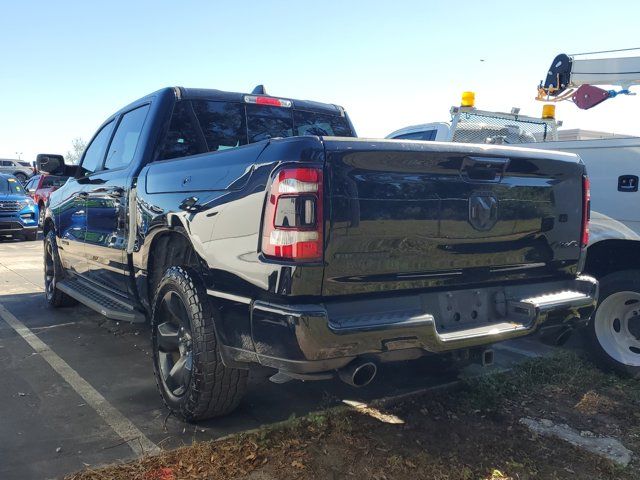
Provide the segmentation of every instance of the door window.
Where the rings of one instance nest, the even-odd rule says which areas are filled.
[[[128,166],[132,160],[136,151],[140,135],[150,106],[146,105],[135,109],[123,115],[119,123],[110,145],[105,163],[105,169],[113,169],[122,168]]]
[[[83,159],[81,166],[81,176],[87,176],[101,168],[105,153],[112,131],[114,122],[112,120],[100,130],[86,150]]]
[[[417,140],[427,141],[431,141],[435,140],[437,131],[435,130],[425,130],[427,131],[416,132],[399,135],[392,138],[396,139]]]
[[[55,187],[59,188],[65,184],[67,180],[67,177],[48,175],[43,178],[42,184],[42,188],[50,188]]]
[[[25,187],[25,189],[29,192],[34,192],[36,189],[37,184],[40,178],[39,176],[35,176],[30,180],[29,180]]]

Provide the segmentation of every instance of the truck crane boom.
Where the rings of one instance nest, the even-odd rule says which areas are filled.
[[[538,94],[537,99],[543,101],[553,101],[572,100],[580,109],[588,109],[620,94],[632,95],[629,88],[634,85],[640,84],[640,56],[608,57],[589,58],[590,55],[620,52],[640,49],[636,48],[603,52],[594,52],[590,54],[576,54],[572,55],[560,54],[555,57],[548,71],[545,79],[538,87]],[[620,90],[605,90],[595,85],[619,86]]]

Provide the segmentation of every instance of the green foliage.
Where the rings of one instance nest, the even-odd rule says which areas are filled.
[[[81,137],[77,137],[72,140],[72,145],[71,150],[67,151],[65,158],[65,162],[68,164],[75,165],[79,163],[83,153],[86,148],[87,144]]]
[[[614,374],[605,373],[595,367],[589,362],[575,353],[568,351],[564,351],[550,357],[528,360],[514,367],[511,371],[467,380],[464,387],[467,400],[472,408],[491,410],[498,408],[503,400],[513,396],[517,393],[538,388],[553,389],[559,389],[570,394],[589,389],[596,390],[607,387],[613,387],[621,390],[630,400],[637,402],[640,398],[640,386],[638,382],[622,378]]]

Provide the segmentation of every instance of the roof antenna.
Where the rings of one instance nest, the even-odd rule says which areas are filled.
[[[268,95],[265,90],[264,85],[260,84],[255,87],[251,93],[255,95]]]

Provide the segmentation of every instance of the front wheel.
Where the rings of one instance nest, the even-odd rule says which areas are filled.
[[[51,307],[55,308],[67,306],[71,306],[77,304],[76,300],[58,289],[56,285],[63,275],[63,271],[58,252],[55,232],[50,230],[45,237],[44,242],[44,277],[45,293],[47,304]]]
[[[248,370],[229,368],[223,364],[214,330],[214,310],[210,304],[203,284],[195,271],[181,267],[171,267],[166,271],[159,284],[154,300],[152,314],[152,340],[154,367],[157,384],[164,402],[170,410],[188,421],[195,421],[228,414],[237,407],[246,390]]]
[[[622,374],[636,378],[640,378],[640,271],[623,271],[610,274],[600,279],[600,293],[598,306],[590,322],[588,332],[592,347],[598,361],[604,366],[615,370]]]
[[[15,178],[20,181],[23,185],[26,183],[28,176],[21,172],[18,172],[14,174]]]

